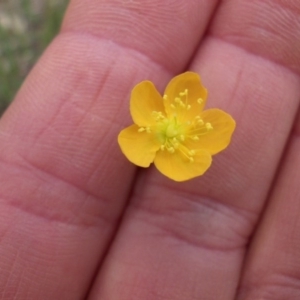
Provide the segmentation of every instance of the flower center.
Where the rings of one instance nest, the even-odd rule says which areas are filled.
[[[176,124],[170,123],[167,127],[165,133],[166,137],[169,138],[173,138],[177,136],[178,135],[178,131],[175,125]]]
[[[194,119],[178,123],[178,116],[188,110],[193,109],[193,107],[188,102],[188,90],[186,89],[178,95],[170,105],[172,109],[178,111],[172,116],[166,117],[164,113],[160,111],[152,111],[152,116],[157,124],[150,127],[139,127],[138,132],[154,133],[157,137],[161,144],[160,149],[162,151],[167,151],[172,154],[178,151],[189,161],[193,163],[197,150],[190,149],[185,145],[185,141],[190,140],[196,142],[200,140],[200,136],[206,134],[213,129],[212,125],[208,122],[204,122],[200,115],[194,117]],[[198,100],[197,98],[197,103],[201,105],[203,101],[200,97]],[[168,95],[164,95],[164,99],[168,99]]]

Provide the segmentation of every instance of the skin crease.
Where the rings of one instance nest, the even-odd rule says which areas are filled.
[[[162,1],[154,0],[73,0],[70,4],[60,34],[49,47],[26,80],[15,100],[0,121],[0,299],[65,299],[180,300],[184,299],[261,300],[300,299],[300,201],[299,187],[300,168],[299,119],[297,113],[300,96],[300,3],[293,0]],[[117,133],[131,123],[128,107],[130,91],[140,81],[150,79],[162,91],[170,78],[188,69],[198,72],[209,93],[207,106],[219,108],[231,114],[238,124],[230,147],[214,158],[212,166],[204,176],[182,183],[175,183],[162,176],[152,167],[138,170],[125,159],[117,144]]]

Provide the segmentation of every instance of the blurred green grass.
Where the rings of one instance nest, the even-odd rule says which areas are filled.
[[[11,102],[24,79],[38,58],[59,30],[64,13],[67,6],[68,0],[2,0],[0,3],[0,116]]]

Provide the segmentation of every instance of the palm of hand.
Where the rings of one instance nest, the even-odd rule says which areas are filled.
[[[263,3],[244,1],[177,1],[176,5],[171,1],[110,1],[102,2],[73,0],[66,16],[61,35],[54,41],[29,77],[12,105],[0,122],[0,144],[1,170],[0,175],[1,215],[0,219],[1,295],[3,299],[145,299],[299,299],[299,197],[298,188],[300,159],[297,135],[291,133],[300,96],[299,81],[299,24],[300,5],[292,1]],[[213,166],[205,176],[179,185],[164,178],[153,169],[138,171],[125,160],[115,140],[121,128],[129,124],[128,101],[130,90],[138,82],[146,78],[164,86],[173,75],[184,70],[190,61],[189,68],[200,73],[209,92],[210,106],[223,108],[233,115],[238,125],[233,142],[229,149],[214,160]],[[296,118],[294,133],[299,130],[299,122]]]

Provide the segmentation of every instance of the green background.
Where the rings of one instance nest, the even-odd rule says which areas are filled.
[[[38,58],[59,30],[61,23],[68,1],[66,0],[2,0],[0,3],[0,116],[11,102],[24,79]]]

